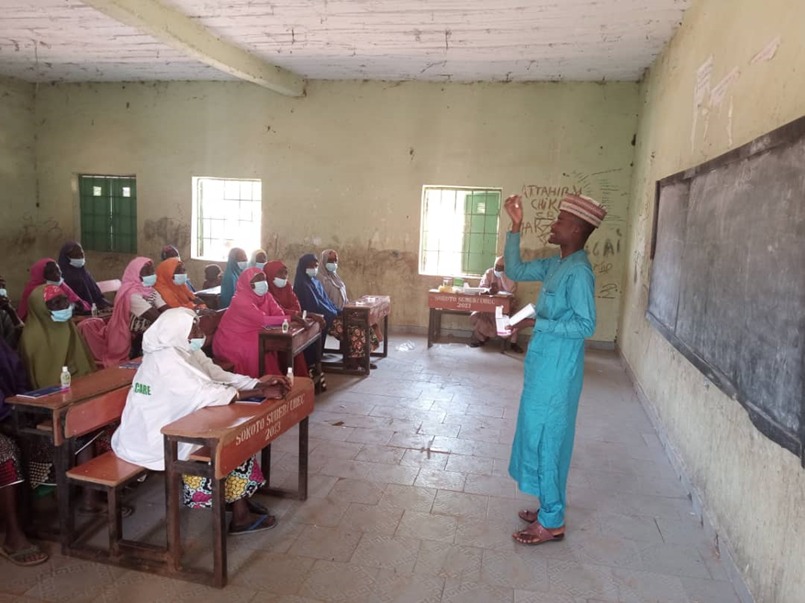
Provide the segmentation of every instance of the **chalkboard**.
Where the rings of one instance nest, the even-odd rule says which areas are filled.
[[[650,290],[647,319],[710,380],[745,407],[754,425],[769,438],[799,456],[805,467],[805,279],[805,116],[711,161],[659,181],[657,187]]]

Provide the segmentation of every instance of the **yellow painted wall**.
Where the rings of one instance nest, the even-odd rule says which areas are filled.
[[[43,210],[69,232],[77,219],[76,198],[69,185],[75,173],[137,174],[141,253],[154,257],[165,242],[177,242],[184,258],[190,257],[191,179],[194,175],[263,179],[264,245],[272,258],[284,258],[292,269],[301,253],[335,246],[341,254],[340,270],[352,295],[382,293],[392,295],[394,325],[427,325],[426,290],[442,280],[418,275],[421,188],[423,184],[501,187],[505,193],[526,192],[529,210],[523,243],[530,250],[542,246],[562,188],[578,189],[610,205],[610,218],[588,244],[597,270],[599,326],[594,339],[615,340],[623,268],[625,228],[638,97],[637,84],[490,84],[444,85],[424,83],[311,82],[303,99],[286,98],[245,83],[82,84],[40,87],[37,98],[39,186]],[[124,260],[114,255],[91,254],[88,261],[97,278],[109,278],[120,272]],[[191,262],[191,277],[200,284],[204,262]],[[523,287],[523,299],[533,300],[536,287]],[[500,229],[508,229],[508,219],[503,218]]]
[[[715,388],[645,320],[651,262],[649,255],[655,181],[719,155],[805,114],[804,39],[805,3],[782,0],[706,0],[695,2],[670,45],[652,67],[643,85],[628,238],[623,307],[619,339],[623,354],[656,412],[721,533],[727,537],[735,551],[737,564],[757,602],[802,603],[805,599],[805,473],[797,458],[757,432],[742,407]],[[709,78],[707,63],[712,56]]]
[[[12,300],[17,300],[27,279],[28,258],[36,254],[41,243],[56,235],[47,216],[36,209],[36,163],[34,147],[35,134],[34,113],[34,86],[20,81],[0,78],[0,210],[0,230],[0,247],[3,251],[3,257],[0,261],[0,273],[6,278],[9,294]],[[12,223],[16,224],[13,229],[6,226]]]

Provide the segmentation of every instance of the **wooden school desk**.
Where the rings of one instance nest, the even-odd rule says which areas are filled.
[[[308,449],[308,417],[312,413],[314,396],[313,384],[310,379],[297,377],[291,390],[280,400],[266,400],[258,404],[241,402],[223,406],[203,408],[162,428],[164,437],[166,477],[168,558],[173,572],[188,574],[193,580],[221,587],[227,583],[227,567],[224,481],[229,473],[249,458],[262,451],[261,465],[268,485],[270,474],[270,443],[295,425],[299,424],[299,464],[298,491],[291,494],[300,500],[307,499]],[[212,496],[213,570],[212,574],[182,569],[181,564],[182,553],[179,514],[181,502],[183,473],[212,479]],[[178,442],[197,444],[204,447],[209,462],[177,459]],[[268,494],[287,496],[287,492],[269,489]]]
[[[286,366],[293,369],[295,356],[311,345],[319,343],[321,336],[321,328],[318,322],[313,321],[312,325],[304,327],[291,323],[288,333],[283,333],[280,326],[264,328],[258,335],[258,373],[262,376],[265,372],[265,354],[270,351],[275,351],[279,354],[285,354]]]
[[[17,396],[5,399],[13,407],[13,419],[16,432],[48,439],[54,446],[54,464],[57,486],[59,522],[61,526],[69,526],[69,494],[66,471],[74,465],[74,436],[83,435],[82,423],[87,416],[93,416],[93,424],[97,422],[97,416],[119,416],[121,409],[110,406],[107,394],[121,388],[129,388],[137,368],[110,367],[85,376],[74,378],[70,389],[39,398],[28,398]],[[66,545],[68,535],[66,530],[61,530],[60,541]],[[48,422],[52,428],[47,428]]]
[[[388,318],[391,309],[390,296],[365,295],[344,305],[342,311],[344,334],[339,351],[344,355],[342,363],[326,363],[327,371],[363,374],[370,374],[371,357],[384,358],[388,356]],[[351,327],[358,327],[364,334],[364,339],[366,343],[364,356],[360,360],[357,369],[347,369],[346,364],[350,350],[348,334]],[[372,325],[378,324],[382,321],[383,340],[381,351],[373,352],[371,348],[371,335]]]
[[[218,286],[201,290],[195,292],[195,296],[202,300],[209,309],[217,310],[219,306],[219,301],[221,289],[220,285]]]
[[[503,306],[503,314],[510,314],[514,297],[510,295],[499,294],[493,295],[475,295],[460,293],[441,293],[437,290],[430,290],[428,294],[429,317],[428,332],[428,348],[432,347],[433,343],[438,340],[441,330],[441,318],[443,314],[457,314],[468,315],[475,311],[491,313],[495,312],[497,306]]]

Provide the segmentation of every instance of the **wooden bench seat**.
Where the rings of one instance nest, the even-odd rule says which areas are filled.
[[[211,462],[211,452],[208,446],[202,446],[191,453],[188,460],[203,462]]]
[[[113,451],[108,451],[79,466],[73,468],[67,471],[67,475],[70,480],[82,483],[86,482],[109,488],[113,488],[127,483],[146,472],[146,468],[120,459]]]

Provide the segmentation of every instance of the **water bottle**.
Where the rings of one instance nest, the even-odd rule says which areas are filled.
[[[293,386],[294,376],[292,367],[287,367],[286,377],[291,386]]]
[[[60,381],[61,389],[64,390],[70,389],[71,385],[71,375],[69,371],[67,366],[63,366],[60,376]]]
[[[286,317],[283,322],[281,327],[282,331],[284,334],[289,332],[290,325]]]
[[[97,304],[95,303],[93,303],[91,307],[91,316],[93,317],[97,317],[98,315],[98,311]]]

